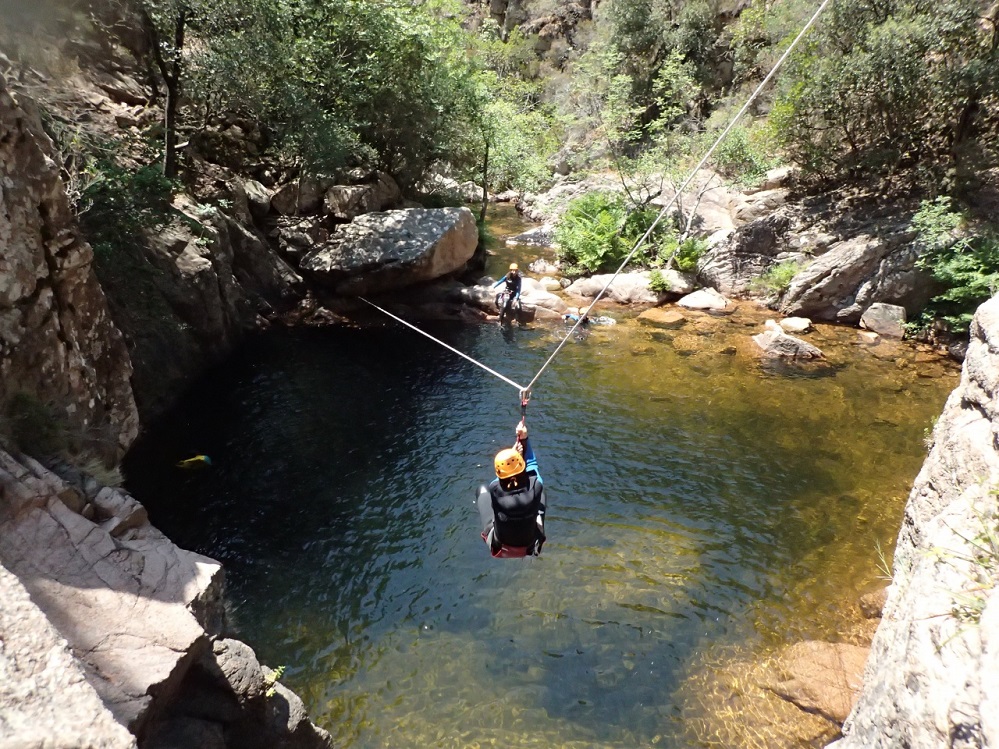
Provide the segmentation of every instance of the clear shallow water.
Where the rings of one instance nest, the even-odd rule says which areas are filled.
[[[762,329],[762,314],[745,306],[730,318],[695,317],[682,331],[653,331],[610,309],[622,322],[572,341],[538,383],[527,419],[549,493],[548,543],[541,559],[492,561],[478,536],[474,489],[490,478],[492,454],[511,441],[519,412],[516,390],[395,323],[378,329],[278,331],[253,339],[138,443],[126,461],[129,488],[149,509],[153,521],[180,545],[206,553],[226,564],[235,626],[266,664],[288,666],[283,680],[302,696],[315,719],[344,747],[587,747],[702,746],[743,720],[730,711],[732,664],[764,658],[783,644],[806,638],[836,638],[849,628],[858,594],[878,585],[878,545],[890,552],[908,489],[923,460],[923,436],[956,380],[956,368],[932,363],[914,367],[915,352],[900,346],[858,347],[854,331],[823,328],[808,338],[828,353],[831,365],[801,369],[765,367],[753,354],[749,335]],[[520,382],[527,382],[555,346],[562,330],[541,325],[511,329],[430,325],[440,338]],[[173,462],[201,451],[211,456],[214,467],[194,473],[173,469]]]

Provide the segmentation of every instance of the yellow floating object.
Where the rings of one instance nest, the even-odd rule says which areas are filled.
[[[175,465],[180,468],[190,469],[195,468],[200,468],[212,465],[211,459],[206,455],[200,454],[180,461]]]

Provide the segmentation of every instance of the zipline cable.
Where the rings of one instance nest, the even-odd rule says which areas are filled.
[[[679,198],[681,194],[707,162],[710,157],[770,81],[796,46],[832,0],[824,0],[809,20],[743,106],[732,119],[671,199],[661,210],[647,230],[639,239],[612,276],[589,305],[586,315],[582,314],[524,390],[529,392],[541,375],[564,346],[576,330],[584,321],[590,310],[604,294],[633,256],[645,243],[657,225]]]
[[[517,388],[522,395],[526,391],[521,385],[503,375],[433,336],[399,317],[391,313],[368,300],[363,297],[357,297],[362,301],[366,303],[388,316],[455,353],[505,382]]]

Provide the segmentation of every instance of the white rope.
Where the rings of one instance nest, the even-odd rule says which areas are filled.
[[[366,303],[388,316],[455,353],[505,382],[517,388],[522,395],[525,389],[519,384],[460,351],[429,334],[417,327],[362,297],[357,297],[362,301]]]
[[[636,243],[619,267],[590,304],[586,314],[605,293],[610,286],[640,247],[645,243],[657,225],[706,163],[710,157],[770,81],[799,42],[832,0],[824,0],[809,20],[743,106],[732,119],[671,199],[661,210],[654,221]],[[585,319],[585,315],[580,313],[580,318],[562,340],[525,389],[529,392],[535,383]]]

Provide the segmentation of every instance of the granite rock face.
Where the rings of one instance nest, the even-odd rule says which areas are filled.
[[[4,76],[0,74],[0,404],[21,392],[52,405],[79,434],[93,437],[118,459],[138,432],[138,417],[129,380],[133,371],[123,338],[112,322],[106,300],[93,272],[93,250],[81,238],[61,181],[55,151],[32,102],[9,91]]]
[[[210,646],[208,636],[190,609],[198,600],[219,598],[222,582],[221,567],[213,560],[179,549],[146,521],[144,511],[137,516],[135,501],[114,489],[103,490],[92,521],[70,508],[75,490],[33,460],[0,454],[0,561],[17,576],[52,624],[67,640],[81,662],[91,684],[119,722],[141,736],[155,698],[170,698],[191,661]]]
[[[272,680],[249,646],[226,636],[222,570],[216,561],[178,548],[149,523],[144,507],[125,492],[89,481],[69,483],[31,459],[0,451],[0,632],[0,746],[108,748],[140,746],[161,749],[216,747],[220,749],[328,749],[329,734],[309,722],[302,701]]]
[[[933,432],[933,446],[908,499],[894,558],[894,576],[866,668],[863,691],[844,728],[844,738],[834,746],[840,749],[895,747],[999,747],[999,597],[996,593],[999,534],[995,490],[999,483],[999,297],[980,306],[974,320],[960,384],[950,396]]]
[[[918,311],[928,300],[933,288],[928,272],[917,267],[919,251],[906,227],[898,227],[893,231],[887,230],[878,235],[859,234],[834,243],[829,250],[813,261],[796,275],[781,299],[781,313],[855,325],[867,309],[876,302],[899,305],[911,313]]]
[[[0,565],[0,678],[0,747],[45,747],[49,749],[134,749],[137,741],[109,712],[85,677],[83,669],[73,656],[67,643],[47,620],[44,614],[32,601],[24,587],[12,573]]]

